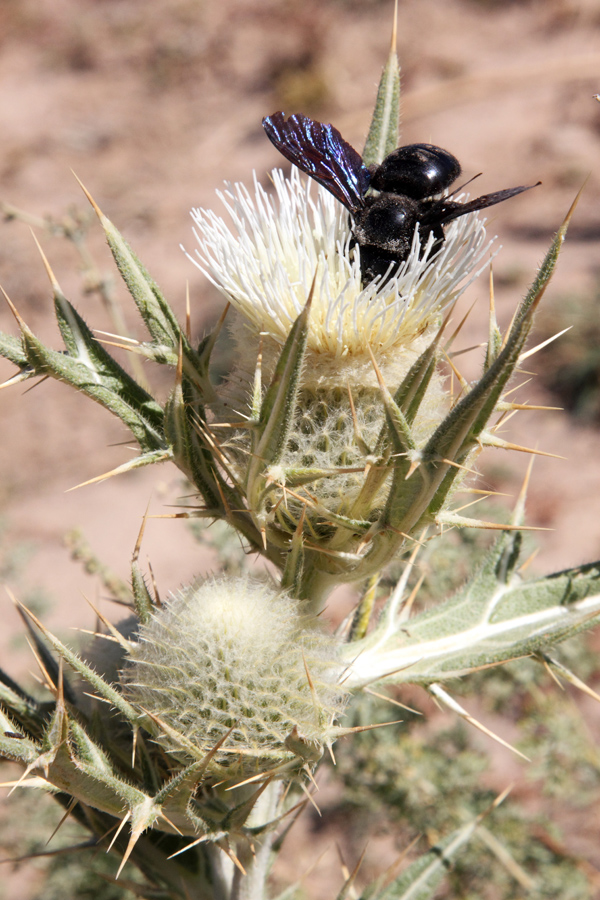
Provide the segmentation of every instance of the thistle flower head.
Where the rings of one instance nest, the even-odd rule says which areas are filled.
[[[289,179],[276,169],[272,175],[274,194],[268,194],[255,178],[253,194],[241,184],[230,185],[219,195],[228,215],[229,223],[212,211],[193,210],[198,247],[191,258],[241,314],[232,328],[237,347],[235,365],[212,410],[218,421],[230,428],[226,446],[227,464],[237,483],[245,485],[252,515],[267,540],[283,529],[287,536],[295,532],[303,515],[310,519],[309,532],[331,538],[331,516],[344,516],[363,527],[384,515],[395,464],[386,432],[387,414],[379,378],[393,395],[403,384],[410,424],[410,453],[417,456],[449,411],[449,401],[434,345],[442,314],[487,264],[489,247],[483,222],[475,213],[459,216],[447,226],[442,244],[431,234],[422,245],[417,227],[408,256],[382,277],[365,283],[361,274],[360,247],[354,238],[350,215],[328,191],[293,170]],[[267,384],[276,384],[275,369],[286,350],[282,350],[310,297],[312,301],[301,362],[295,367],[297,382],[277,428],[278,436],[268,451],[248,429],[237,429],[231,418],[259,423],[257,384],[264,399]],[[294,488],[311,481],[306,496]],[[418,375],[410,374],[421,359],[424,370]]]
[[[361,282],[360,247],[353,245],[350,216],[329,192],[309,180],[305,182],[295,168],[288,180],[279,169],[271,173],[275,194],[271,197],[254,177],[254,196],[241,184],[228,185],[219,195],[229,216],[230,226],[214,212],[198,209],[192,211],[199,248],[189,257],[241,312],[254,331],[268,334],[282,343],[307,300],[314,278],[315,284],[307,349],[339,359],[367,353],[367,347],[381,353],[409,345],[438,319],[439,313],[460,295],[477,274],[489,247],[483,223],[475,213],[458,218],[447,227],[445,244],[433,252],[433,235],[423,247],[416,229],[409,256],[388,279],[378,279],[364,286]]]

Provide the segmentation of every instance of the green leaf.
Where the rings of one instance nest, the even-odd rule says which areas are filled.
[[[68,384],[85,394],[122,420],[130,430],[144,451],[149,451],[166,448],[161,427],[157,426],[158,420],[163,417],[161,407],[148,395],[148,400],[140,408],[137,397],[124,396],[116,389],[112,379],[113,373],[106,372],[100,373],[79,360],[47,347],[28,330],[22,334],[29,362],[35,369],[36,374],[50,376]]]
[[[394,396],[395,402],[403,411],[408,424],[412,424],[425,396],[427,389],[438,363],[437,352],[438,337],[434,342],[430,345],[413,365]]]
[[[64,741],[56,749],[56,754],[49,766],[49,779],[53,785],[68,794],[77,798],[86,805],[113,815],[118,819],[122,819],[127,809],[148,799],[143,792],[107,768],[78,757],[68,742]]]
[[[452,833],[449,837],[441,841],[409,866],[403,873],[388,886],[384,887],[377,882],[362,893],[361,900],[432,900],[437,894],[437,889],[451,867],[453,859],[471,838],[480,820],[478,818]]]
[[[531,288],[520,306],[503,349],[468,394],[459,401],[439,425],[421,452],[421,462],[415,474],[402,486],[404,475],[402,465],[395,472],[393,486],[382,520],[382,526],[390,525],[402,533],[410,534],[430,523],[444,505],[451,488],[460,472],[460,466],[467,464],[470,453],[478,446],[477,441],[495,410],[505,387],[515,369],[532,324],[533,314],[553,273],[569,220],[568,216],[551,246]],[[374,554],[374,559],[385,553],[385,545],[390,539],[385,536],[379,539],[382,545]]]
[[[285,567],[281,579],[281,586],[282,590],[288,590],[293,597],[297,596],[301,593],[302,577],[305,562],[304,539],[300,526],[292,537],[290,551],[287,556]]]
[[[157,284],[115,226],[99,209],[95,207],[112,253],[120,273],[157,347],[156,361],[173,364],[173,357],[169,355],[168,348],[177,353],[179,347],[182,347],[184,372],[206,402],[215,396],[208,375],[208,363],[220,326],[213,335],[208,336],[201,346],[199,354],[193,350],[172,309]]]
[[[286,444],[294,421],[296,400],[300,375],[307,341],[310,300],[294,323],[279,357],[271,382],[265,394],[261,407],[259,420],[255,427],[253,450],[247,473],[248,497],[252,509],[260,509],[260,498],[265,486],[263,477],[268,467],[277,463]]]
[[[0,668],[0,703],[10,714],[18,716],[22,720],[26,721],[37,722],[40,716],[40,706],[33,698],[29,696],[5,673]]]
[[[95,337],[81,316],[67,299],[55,287],[55,310],[62,336],[69,355],[73,359],[78,360],[92,372],[99,376],[103,385],[121,396],[130,406],[148,419],[157,433],[161,432],[163,415],[161,407],[148,392],[141,387],[115,360]]]
[[[154,605],[148,589],[143,574],[135,558],[131,565],[132,581],[132,588],[135,610],[141,624],[147,624],[150,620],[154,609]]]
[[[366,166],[379,163],[394,150],[398,147],[399,143],[400,83],[400,69],[393,39],[391,49],[380,79],[375,107],[369,131],[363,153],[363,161]]]
[[[22,369],[28,367],[28,359],[21,340],[6,333],[0,332],[0,356],[4,357],[17,366]]]
[[[181,330],[174,314],[157,284],[115,226],[99,209],[95,207],[112,253],[120,273],[124,280],[153,339],[168,346],[177,347],[181,336]]]
[[[413,682],[428,683],[461,676],[481,666],[499,664],[543,649],[597,623],[600,618],[600,562],[525,582],[515,572],[518,544],[513,535],[504,535],[492,550],[474,578],[452,598],[406,621],[401,618],[398,599],[385,610],[375,631],[361,642],[355,642],[342,652],[350,667],[345,683],[348,688],[357,688],[382,679],[395,683]]]
[[[224,519],[240,532],[256,549],[274,561],[278,553],[271,548],[265,551],[260,534],[247,511],[244,497],[231,477],[231,484],[223,476],[219,467],[225,468],[226,460],[222,455],[217,458],[217,441],[206,421],[203,408],[195,402],[195,392],[189,382],[179,371],[178,380],[165,406],[165,430],[167,438],[171,444],[175,461],[200,493],[212,517]]]
[[[46,640],[67,664],[87,681],[98,695],[118,710],[125,720],[135,727],[142,725],[151,733],[155,733],[154,725],[148,717],[143,715],[128,702],[121,692],[108,683],[82,660],[80,656],[65,645],[61,641],[48,631],[34,614],[20,605],[26,615],[41,632]]]
[[[32,764],[40,756],[41,746],[24,733],[20,725],[3,712],[0,707],[0,756],[6,759],[14,760],[26,765]]]
[[[388,415],[379,435],[374,452],[378,458],[376,464],[371,467],[358,497],[351,511],[354,516],[373,509],[373,501],[393,468],[395,475],[395,481],[390,491],[397,491],[402,495],[406,494],[407,486],[404,480],[409,468],[408,460],[404,461],[396,455],[403,451],[398,443],[395,448],[396,456],[390,460],[390,421]],[[412,366],[393,396],[393,402],[404,418],[397,416],[402,422],[402,431],[406,432],[410,449],[414,449],[414,443],[410,435],[409,427],[415,419],[437,365],[437,349],[441,335],[441,328],[440,332]]]

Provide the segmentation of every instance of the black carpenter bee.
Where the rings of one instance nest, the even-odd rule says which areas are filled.
[[[362,280],[364,284],[394,271],[394,266],[408,258],[417,224],[421,243],[424,247],[431,233],[434,238],[433,249],[437,249],[445,239],[444,226],[457,217],[494,205],[533,187],[521,186],[484,195],[463,204],[445,197],[435,197],[448,189],[462,173],[459,161],[448,151],[430,144],[413,144],[397,148],[378,165],[366,167],[360,155],[331,124],[324,124],[302,115],[292,115],[286,120],[283,111],[263,118],[263,126],[267,135],[283,156],[329,191],[350,213],[353,219],[353,236],[360,248]],[[366,193],[373,188],[378,194]]]

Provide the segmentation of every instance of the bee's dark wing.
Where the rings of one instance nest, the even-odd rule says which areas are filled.
[[[283,112],[277,112],[263,119],[263,126],[267,135],[283,156],[323,186],[352,213],[364,205],[363,197],[369,186],[370,175],[359,154],[331,124],[324,124],[302,115],[292,115],[286,121]]]
[[[517,187],[494,192],[464,203],[448,200],[434,201],[424,217],[425,223],[433,225],[444,224],[460,216],[492,206],[541,184],[539,181],[534,185]]]

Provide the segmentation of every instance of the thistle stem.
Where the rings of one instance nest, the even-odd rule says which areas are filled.
[[[272,828],[254,841],[254,846],[250,847],[246,841],[238,842],[239,858],[248,874],[244,875],[236,868],[233,879],[230,900],[263,900],[267,896],[265,885],[268,873],[272,846],[276,832]],[[284,782],[278,781],[269,784],[255,806],[247,824],[251,827],[259,827],[276,818],[279,804],[283,792]]]

